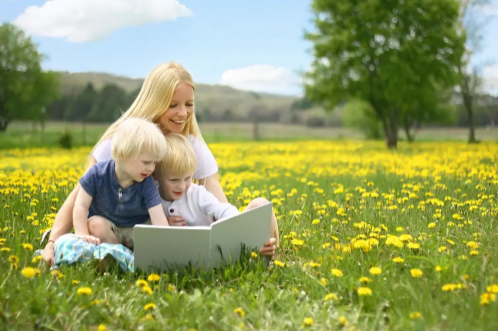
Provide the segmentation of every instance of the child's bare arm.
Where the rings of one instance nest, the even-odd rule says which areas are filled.
[[[80,188],[80,189],[76,198],[75,205],[73,211],[73,224],[75,231],[75,235],[83,239],[88,242],[96,244],[100,244],[100,239],[90,235],[88,228],[88,212],[90,205],[92,201],[92,197],[86,192],[84,188]]]
[[[148,209],[152,225],[167,226],[169,226],[169,224],[161,204],[152,207]]]

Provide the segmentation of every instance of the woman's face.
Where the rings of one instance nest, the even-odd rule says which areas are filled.
[[[182,83],[177,86],[175,91],[169,108],[155,121],[160,127],[163,133],[181,133],[184,129],[187,121],[193,113],[194,107],[194,90],[190,85]]]

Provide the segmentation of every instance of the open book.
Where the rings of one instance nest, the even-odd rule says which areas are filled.
[[[154,270],[169,269],[186,266],[190,263],[196,268],[208,268],[217,267],[229,262],[236,262],[240,257],[242,245],[249,250],[259,250],[271,238],[271,226],[272,204],[271,202],[232,217],[218,220],[209,226],[197,226],[169,227],[146,225],[135,225],[134,230],[134,260],[135,268],[146,272]]]

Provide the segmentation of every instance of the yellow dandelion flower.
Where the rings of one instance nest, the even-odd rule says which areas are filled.
[[[91,288],[89,287],[80,287],[79,289],[78,287],[77,294],[84,295],[91,295],[93,293]]]
[[[9,252],[12,250],[8,247],[2,247],[0,250],[0,252]]]
[[[496,295],[493,293],[483,293],[480,298],[480,304],[483,305],[488,305],[496,300]]]
[[[100,324],[98,327],[97,331],[106,331],[107,329],[106,325],[104,324]]]
[[[447,292],[451,291],[455,291],[457,289],[457,285],[455,284],[446,284],[442,286],[442,290]]]
[[[148,280],[150,282],[158,282],[160,280],[160,276],[157,274],[153,273],[149,275]]]
[[[479,251],[477,250],[471,250],[470,253],[471,256],[475,256],[479,255]]]
[[[32,244],[27,243],[23,243],[22,245],[25,250],[27,250],[32,251],[33,249],[33,248]]]
[[[411,242],[412,243],[408,243],[407,247],[411,249],[415,250],[419,249],[421,245],[419,243],[415,243]]]
[[[23,276],[29,279],[35,277],[37,273],[36,272],[35,268],[27,267],[26,266],[21,272]]]
[[[142,287],[142,291],[145,293],[148,293],[146,294],[152,295],[153,293],[152,289],[147,285],[146,285]]]
[[[498,294],[498,286],[497,284],[493,284],[488,286],[487,285],[486,291],[490,293]]]
[[[168,284],[168,291],[173,292],[171,291],[175,291],[175,286],[171,284]]]
[[[155,320],[154,316],[151,314],[146,314],[146,316],[145,316],[140,320],[144,322],[146,321],[153,320],[151,321]]]
[[[372,294],[372,290],[370,288],[366,287],[359,287],[357,291],[358,295],[363,296],[371,296]]]
[[[400,257],[396,257],[392,259],[393,262],[398,263],[403,263],[404,261],[404,259]]]
[[[275,260],[274,263],[276,265],[280,267],[284,267],[285,265],[284,263],[279,260]]]
[[[419,312],[414,312],[410,313],[410,318],[412,319],[416,319],[421,318],[421,313]]]
[[[137,280],[136,285],[136,286],[141,287],[148,286],[148,282],[144,280]]]
[[[338,269],[331,269],[331,273],[335,276],[338,277],[342,277],[343,275],[342,271]]]
[[[436,223],[432,222],[428,224],[428,228],[431,229],[435,228],[436,227]]]
[[[254,252],[251,252],[251,257],[253,258],[257,258],[258,256],[258,254]]]
[[[368,283],[373,281],[369,278],[367,277],[362,277],[358,280],[362,283]]]
[[[42,256],[36,256],[32,259],[32,263],[38,263],[41,259],[42,261]]]
[[[423,272],[419,269],[411,269],[410,272],[412,277],[415,278],[420,278],[423,274]]]
[[[312,318],[311,317],[308,317],[304,318],[303,322],[303,326],[312,326],[314,322]]]
[[[338,299],[337,295],[334,293],[330,293],[326,295],[324,299],[325,302],[330,300],[337,301]]]
[[[145,305],[144,308],[145,311],[154,310],[156,308],[156,304],[152,303],[149,303]]]
[[[370,271],[369,269],[370,274],[375,275],[380,275],[382,273],[382,269],[378,267],[372,267],[371,269],[370,267]]]
[[[436,272],[441,272],[442,270],[441,266],[436,266],[435,269]]]
[[[234,313],[239,315],[239,316],[244,318],[245,317],[245,313],[243,309],[239,307],[239,308],[234,309]]]
[[[340,324],[344,326],[348,324],[348,323],[347,319],[343,316],[340,316],[339,319],[339,324]]]
[[[320,220],[318,219],[314,219],[312,222],[313,225],[317,225],[320,224]]]
[[[321,282],[322,285],[326,286],[327,284],[327,280],[325,278],[321,278],[320,282]]]

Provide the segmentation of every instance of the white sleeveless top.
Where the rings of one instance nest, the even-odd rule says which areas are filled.
[[[193,135],[189,135],[189,140],[191,143],[196,154],[198,160],[197,167],[194,173],[193,178],[197,180],[203,179],[212,176],[218,172],[218,167],[214,156],[206,144],[202,142]],[[111,145],[112,137],[104,141],[94,149],[93,156],[96,160],[98,162],[104,161],[112,158],[112,150]]]

